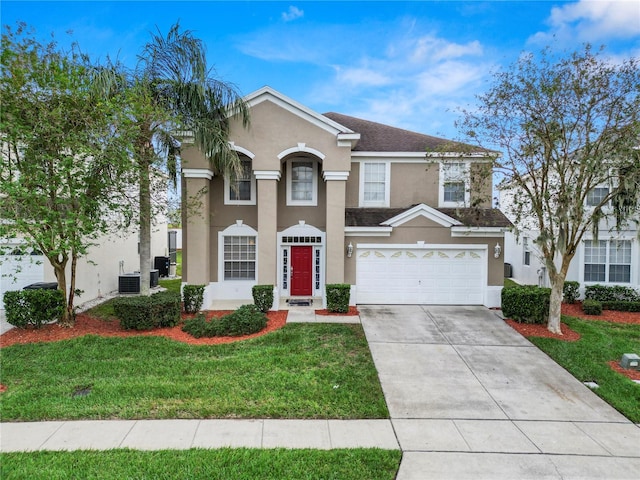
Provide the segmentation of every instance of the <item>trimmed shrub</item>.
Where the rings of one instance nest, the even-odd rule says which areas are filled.
[[[274,299],[273,292],[273,285],[256,285],[252,287],[252,292],[253,300],[255,305],[261,312],[266,313],[272,308]]]
[[[608,302],[602,302],[602,308],[606,310],[610,310],[630,312],[640,312],[640,302],[615,301],[610,301]]]
[[[229,336],[241,336],[259,332],[265,328],[267,324],[267,317],[254,305],[243,305],[233,312],[218,319],[215,318],[207,322],[204,315],[200,314],[194,318],[186,321],[182,330],[197,338],[206,337]]]
[[[176,326],[180,320],[180,294],[173,292],[160,292],[150,296],[119,297],[115,299],[113,306],[115,315],[119,318],[123,329],[144,330],[148,330],[159,327]]]
[[[172,327],[178,324],[181,319],[181,299],[179,293],[175,292],[165,291],[153,294],[150,298],[152,303],[152,310],[151,314],[154,319],[156,327]]]
[[[182,294],[184,299],[184,308],[185,312],[190,313],[196,313],[202,309],[204,291],[205,285],[184,285]]]
[[[327,284],[325,288],[326,292],[327,306],[328,311],[334,313],[347,313],[349,310],[350,288],[350,284]]]
[[[599,315],[602,313],[603,307],[601,302],[597,300],[590,299],[586,299],[582,304],[582,308],[585,314],[592,315]]]
[[[501,307],[504,316],[512,319],[520,323],[545,324],[548,320],[551,289],[528,285],[524,286],[518,286],[506,287],[502,289],[501,300]]]
[[[579,290],[580,284],[576,281],[565,281],[563,287],[563,298],[566,303],[573,304],[575,303],[579,296]]]
[[[207,322],[204,313],[198,313],[196,317],[186,320],[182,328],[183,331],[191,335],[196,338],[200,338],[204,336],[207,336],[209,323]]]
[[[7,322],[19,328],[25,328],[30,325],[40,328],[43,324],[60,320],[65,308],[65,299],[62,290],[36,289],[32,290],[9,291],[4,293],[4,301],[6,318]]]
[[[640,302],[640,294],[634,289],[630,287],[620,286],[589,285],[585,289],[585,299],[590,299],[602,302],[622,301],[631,302]]]

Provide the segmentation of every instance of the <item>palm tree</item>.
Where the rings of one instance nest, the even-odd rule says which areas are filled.
[[[133,147],[133,155],[139,169],[140,249],[140,285],[142,294],[149,295],[151,259],[151,181],[152,167],[164,164],[171,180],[176,185],[180,150],[179,135],[187,130],[193,136],[195,144],[210,161],[215,172],[234,175],[241,171],[241,167],[238,156],[228,143],[229,120],[232,115],[239,115],[245,127],[249,124],[249,109],[233,85],[214,78],[207,65],[204,44],[189,31],[181,31],[177,22],[164,38],[160,33],[152,34],[151,40],[143,49],[136,69],[132,72],[128,86],[138,130],[137,138]]]

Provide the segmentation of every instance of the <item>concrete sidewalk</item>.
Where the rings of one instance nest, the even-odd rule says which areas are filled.
[[[360,306],[360,314],[403,456],[397,479],[517,479],[532,478],[638,479],[640,470],[640,428],[624,417],[496,316],[495,312],[479,307],[405,306]]]
[[[4,423],[0,424],[0,451],[5,452],[46,450],[77,450],[81,449],[104,450],[122,448],[145,450],[237,447],[256,448],[299,448],[322,449],[357,448],[377,448],[391,450],[400,449],[390,420],[293,420],[259,419],[255,420],[120,420],[98,421],[67,421]]]

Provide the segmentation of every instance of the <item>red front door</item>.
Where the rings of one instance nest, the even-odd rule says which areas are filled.
[[[313,248],[310,246],[291,246],[291,283],[290,296],[307,296],[312,294],[312,252]]]

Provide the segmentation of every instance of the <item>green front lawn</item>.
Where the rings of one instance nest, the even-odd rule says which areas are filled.
[[[334,479],[338,480],[391,480],[395,478],[401,458],[401,452],[370,449],[328,450],[290,450],[278,449],[270,450],[236,449],[203,450],[197,449],[182,451],[157,451],[149,452],[126,450],[58,452],[8,453],[1,455],[0,479],[7,480],[29,479],[34,480],[65,480],[69,478],[111,480],[131,479],[142,480],[182,479],[231,480],[259,479],[264,480]]]
[[[378,378],[361,325],[292,324],[262,337],[235,343],[211,346],[194,346],[159,337],[103,338],[91,335],[65,341],[11,346],[2,349],[2,368],[0,382],[8,388],[2,395],[1,421],[32,421],[64,419],[212,418],[330,418],[341,419],[389,417]],[[73,395],[78,391],[91,392],[86,395]]]
[[[528,339],[581,381],[594,381],[601,387],[593,391],[632,421],[636,423],[640,422],[640,385],[636,384],[626,377],[612,370],[607,362],[613,360],[619,361],[623,353],[640,353],[640,325],[628,325],[597,321],[589,321],[563,316],[563,322],[575,331],[581,334],[582,338],[576,342],[567,342],[550,338],[530,337]]]

